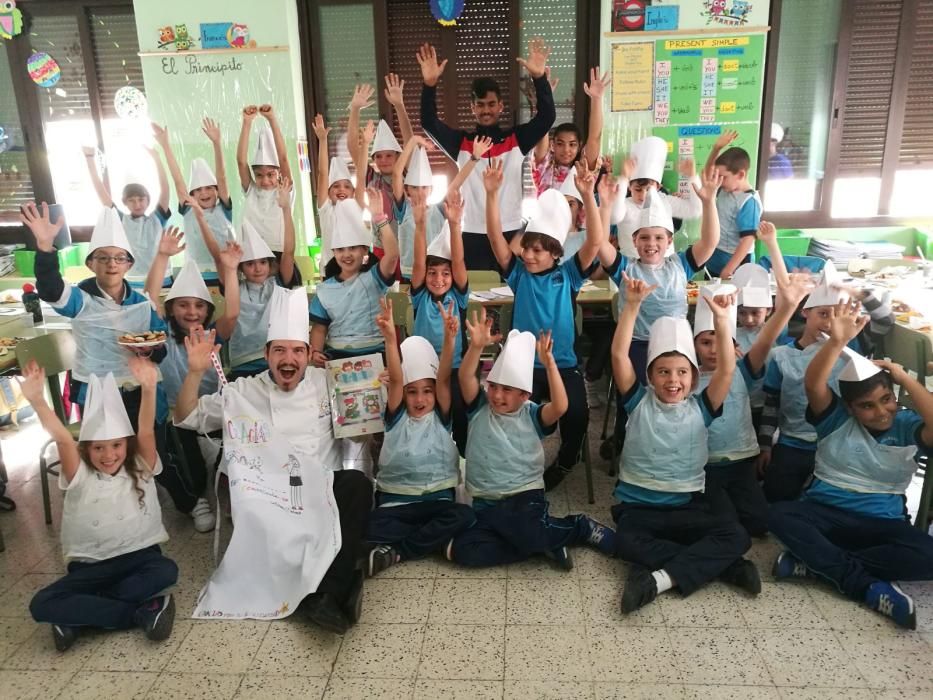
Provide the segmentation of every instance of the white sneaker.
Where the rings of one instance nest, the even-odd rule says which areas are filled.
[[[190,514],[194,521],[195,530],[202,533],[214,530],[216,520],[214,512],[211,509],[208,501],[203,497],[198,499]]]
[[[585,380],[587,403],[589,408],[597,408],[603,405],[603,396],[602,398],[603,389],[599,380],[593,381]]]

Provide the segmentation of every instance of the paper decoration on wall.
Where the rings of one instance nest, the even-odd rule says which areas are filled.
[[[679,6],[675,5],[659,5],[657,6],[650,6],[645,8],[645,31],[672,31],[678,29],[679,19]]]
[[[48,88],[52,87],[60,80],[61,72],[58,64],[48,53],[42,52],[34,52],[27,60],[27,70],[30,77],[37,85]]]
[[[611,27],[613,32],[636,31],[642,31],[644,28],[646,6],[651,4],[651,0],[613,0],[611,19]]]
[[[250,38],[249,25],[233,22],[218,22],[214,23],[200,23],[200,35],[201,47],[205,49],[256,48],[256,41]]]
[[[191,48],[196,40],[190,37],[186,24],[169,25],[159,28],[159,35],[158,48],[163,49],[181,51],[185,51]]]
[[[299,171],[302,173],[310,173],[311,169],[308,140],[298,139],[296,145],[298,156]]]
[[[16,6],[15,0],[6,0],[0,3],[0,38],[9,39],[21,33],[22,29],[22,13]]]
[[[464,0],[430,0],[430,7],[432,14],[439,23],[444,26],[452,26],[456,25],[456,19],[458,19],[464,10]]]
[[[148,102],[144,94],[138,89],[132,86],[124,86],[117,91],[114,97],[114,108],[119,117],[126,119],[144,118],[148,116],[147,113]]]
[[[707,24],[715,23],[729,26],[739,26],[747,24],[753,5],[747,0],[704,0],[704,6],[700,16],[706,16]]]
[[[232,23],[227,33],[227,38],[229,46],[235,48],[251,48],[256,46],[255,40],[251,40],[248,25],[239,23]]]

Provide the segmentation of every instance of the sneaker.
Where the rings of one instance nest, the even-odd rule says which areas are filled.
[[[634,567],[625,583],[621,600],[621,612],[626,615],[652,602],[658,596],[657,585],[653,576],[646,568]]]
[[[914,603],[911,597],[904,593],[898,584],[881,581],[869,585],[865,595],[865,601],[870,607],[883,615],[889,617],[899,626],[912,630],[916,629],[916,617]]]
[[[393,546],[387,544],[378,546],[372,549],[369,554],[367,571],[370,578],[399,562],[399,557]]]
[[[64,652],[73,645],[77,638],[77,628],[52,624],[52,631],[55,647],[60,652]]]
[[[585,542],[598,550],[608,556],[614,556],[616,548],[616,534],[614,530],[602,524],[588,516],[583,516],[583,524],[585,535]]]
[[[198,499],[190,514],[194,521],[194,527],[197,532],[203,533],[212,531],[215,527],[216,518],[214,513],[211,509],[208,500],[202,497]]]
[[[567,468],[560,465],[555,461],[545,470],[543,475],[545,486],[545,491],[550,491],[557,487],[571,471],[571,468]]]
[[[758,595],[761,591],[761,580],[756,565],[752,562],[744,558],[740,558],[734,562],[721,573],[719,578],[724,581],[740,588],[753,595]]]
[[[808,576],[809,572],[805,564],[787,549],[779,554],[774,563],[772,569],[772,574],[775,579],[800,578],[804,578]]]
[[[347,598],[343,608],[344,613],[350,626],[354,625],[360,620],[362,612],[363,589],[364,573],[360,568],[354,571],[353,580],[348,589]]]
[[[602,407],[603,402],[602,395],[603,391],[599,380],[590,381],[585,379],[586,398],[589,409]]]
[[[571,555],[567,547],[561,547],[545,554],[546,556],[554,561],[562,569],[568,571],[572,570],[574,565]]]
[[[326,630],[339,635],[345,634],[349,627],[349,623],[334,596],[329,593],[314,593],[305,598],[306,614],[310,622]]]
[[[170,635],[173,627],[175,612],[175,602],[170,593],[156,597],[144,603],[137,611],[136,615],[138,624],[142,627],[145,635],[149,640],[160,641],[167,639]]]

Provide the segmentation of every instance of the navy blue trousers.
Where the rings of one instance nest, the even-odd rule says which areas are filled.
[[[705,497],[714,513],[722,514],[738,520],[750,535],[758,537],[767,534],[767,522],[768,504],[757,478],[755,457],[744,460],[722,464],[707,464],[705,468],[706,476]]]
[[[434,552],[444,552],[449,542],[475,522],[475,514],[469,506],[449,500],[415,502],[402,505],[376,507],[370,516],[367,540],[373,544],[391,544],[397,549],[403,561],[422,558]],[[377,504],[381,494],[377,494]]]

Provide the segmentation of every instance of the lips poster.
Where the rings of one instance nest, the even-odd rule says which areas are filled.
[[[361,436],[385,431],[383,416],[386,402],[384,390],[379,378],[384,366],[380,353],[329,361],[326,365],[328,387],[331,404],[334,433],[337,438]]]

